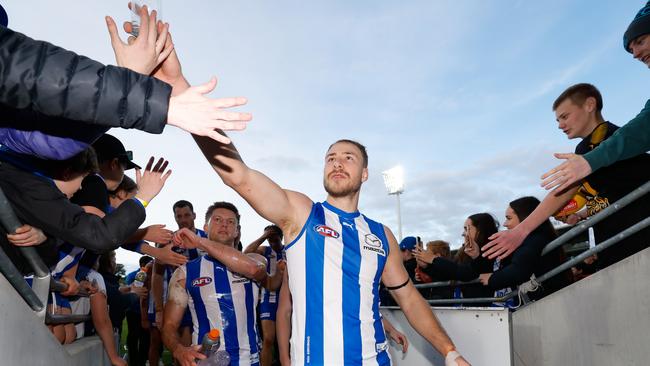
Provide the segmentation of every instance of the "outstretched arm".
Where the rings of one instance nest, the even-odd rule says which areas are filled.
[[[308,216],[311,209],[312,201],[306,196],[300,193],[283,189],[273,181],[260,172],[250,168],[244,163],[233,143],[226,145],[195,135],[194,138],[207,160],[226,185],[232,188],[250,204],[258,214],[281,227],[285,235],[287,241],[292,240],[298,233]]]
[[[542,176],[542,186],[548,190],[552,189],[559,191],[566,189],[572,184],[587,176],[592,172],[621,160],[630,158],[650,150],[650,100],[648,100],[643,108],[636,117],[617,130],[612,136],[599,144],[596,148],[582,156],[574,154],[555,154],[555,158],[567,160]]]
[[[580,187],[576,183],[568,189],[562,192],[550,192],[528,217],[513,229],[499,232],[492,235],[488,240],[492,240],[482,248],[483,256],[492,259],[497,258],[501,260],[509,256],[516,249],[520,246],[526,237],[542,223],[566,204],[567,201],[573,197]]]
[[[388,256],[382,277],[382,281],[388,288],[395,287],[399,288],[391,290],[391,294],[400,306],[411,326],[435,348],[438,352],[446,357],[452,358],[450,362],[456,362],[456,365],[468,365],[464,358],[455,352],[455,346],[436,318],[431,309],[410,281],[407,273],[403,266],[397,241],[391,231],[385,227],[385,234],[388,239],[390,248]],[[454,363],[446,362],[447,365],[454,365]],[[400,287],[403,283],[407,284]]]
[[[206,238],[201,238],[187,228],[183,228],[175,233],[174,238],[175,243],[186,248],[198,248],[204,251],[225,265],[230,270],[261,283],[266,283],[267,279],[266,266],[252,259],[245,254],[241,253],[236,249],[210,240]]]

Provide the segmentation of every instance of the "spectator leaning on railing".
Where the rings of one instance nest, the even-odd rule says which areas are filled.
[[[480,273],[492,272],[493,266],[493,261],[480,257],[480,248],[487,243],[488,237],[496,232],[498,228],[498,224],[492,215],[488,213],[479,213],[470,216],[465,220],[463,236],[465,241],[463,245],[458,251],[454,260],[445,259],[422,250],[418,250],[414,252],[415,257],[426,263],[431,263],[425,269],[425,273],[433,277],[443,280],[469,281],[477,279]],[[479,284],[462,285],[455,292],[454,297],[472,298],[485,297],[492,297],[493,291]]]
[[[496,234],[485,248],[484,256],[505,258],[516,248],[520,246],[526,236],[553,214],[565,216],[572,213],[571,207],[580,201],[585,202],[588,216],[594,215],[614,203],[646,182],[650,179],[650,154],[641,154],[631,158],[619,161],[605,168],[600,169],[579,182],[559,193],[551,192],[529,216],[513,229]],[[600,92],[591,84],[582,83],[574,85],[565,90],[552,104],[559,127],[569,139],[582,138],[576,149],[576,154],[584,154],[594,149],[613,135],[618,127],[604,119],[601,113],[603,102]],[[645,195],[593,226],[597,243],[601,243],[650,215],[650,195]],[[650,228],[645,228],[599,253],[599,265],[604,266],[612,264],[645,248],[650,244]]]
[[[496,291],[506,288],[513,288],[529,280],[532,274],[539,276],[545,273],[561,264],[563,255],[561,246],[542,257],[541,253],[544,247],[558,236],[551,222],[548,219],[527,236],[522,245],[510,256],[502,261],[499,268],[492,273],[484,273],[479,276],[481,282]],[[535,197],[526,196],[515,200],[510,203],[505,212],[504,226],[509,230],[513,229],[531,213],[541,202]],[[529,295],[534,299],[538,299],[551,293],[569,284],[568,274],[564,272],[557,275],[543,283],[543,288]]]
[[[594,149],[582,155],[578,154],[555,154],[556,158],[568,160],[542,175],[542,185],[547,189],[555,189],[555,192],[561,192],[590,174],[615,162],[636,156],[650,150],[650,99],[637,116],[619,129],[607,140]],[[623,44],[626,51],[632,54],[635,59],[650,67],[650,16],[650,2],[648,2],[637,14],[624,33]]]

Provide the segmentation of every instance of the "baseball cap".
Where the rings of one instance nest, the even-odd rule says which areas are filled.
[[[108,134],[104,134],[96,141],[92,145],[97,154],[98,162],[101,163],[116,158],[121,162],[125,164],[125,168],[126,170],[134,168],[140,169],[142,168],[132,161],[133,157],[132,151],[126,151],[124,145],[115,137]]]
[[[400,249],[403,250],[412,250],[416,247],[417,243],[417,238],[412,236],[408,236],[408,237],[403,238],[399,245]]]

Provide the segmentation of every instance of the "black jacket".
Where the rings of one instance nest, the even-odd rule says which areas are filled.
[[[109,127],[135,128],[152,133],[161,133],[165,125],[169,100],[171,93],[171,86],[155,78],[137,73],[121,67],[108,66],[66,50],[46,42],[34,40],[22,34],[0,26],[0,126],[22,129],[29,128],[43,130],[39,125],[55,123],[57,118]],[[35,127],[33,122],[29,127],[22,122],[26,120],[39,122]],[[38,118],[36,114],[42,114],[51,118]],[[27,113],[30,118],[21,117],[21,113]],[[63,135],[50,130],[53,135]]]
[[[458,263],[441,257],[435,258],[431,264],[424,269],[429,276],[443,280],[471,281],[478,278],[479,274],[492,272],[493,268],[493,261],[480,256],[468,263]],[[480,284],[461,285],[461,289],[464,298],[472,298],[493,297],[494,291]],[[482,306],[487,304],[474,304],[471,306]]]
[[[563,251],[561,247],[555,249],[543,257],[541,254],[545,246],[557,237],[546,234],[544,234],[540,227],[528,235],[520,246],[513,252],[511,256],[505,259],[500,269],[494,272],[488,281],[488,285],[491,289],[496,290],[509,287],[513,288],[529,280],[533,273],[538,277],[560,265],[564,260]],[[531,298],[538,299],[568,285],[570,281],[568,271],[564,271],[543,283],[543,289],[530,294]]]
[[[115,249],[127,240],[145,220],[145,211],[141,204],[134,200],[127,200],[117,209],[102,219],[96,215],[88,214],[79,206],[71,203],[65,195],[61,193],[51,180],[17,168],[5,162],[0,162],[0,185],[20,221],[41,229],[49,237],[46,242],[36,247],[48,266],[55,264],[58,259],[57,251],[60,240],[100,253]],[[28,267],[15,247],[8,242],[5,229],[0,226],[0,244],[7,254],[23,273],[28,273],[32,270]]]

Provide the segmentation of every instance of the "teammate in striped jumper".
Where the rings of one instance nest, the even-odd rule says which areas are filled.
[[[204,138],[195,136],[195,140],[214,169],[225,183],[236,191],[263,217],[279,226],[284,233],[289,287],[293,301],[291,344],[291,364],[320,365],[389,365],[391,361],[379,311],[379,282],[383,282],[401,307],[412,327],[445,357],[447,365],[468,365],[467,361],[455,350],[455,346],[437,320],[431,309],[411,283],[402,263],[395,237],[387,227],[361,214],[358,210],[361,185],[368,179],[368,157],[364,146],[352,140],[340,140],[331,145],[326,153],[323,182],[327,195],[326,202],[316,203],[302,193],[283,189],[265,175],[245,165],[233,144],[213,143]]]
[[[208,238],[201,238],[187,228],[183,228],[175,234],[175,242],[187,248],[198,248],[208,253],[180,267],[174,273],[170,281],[168,302],[165,307],[163,330],[163,341],[181,365],[195,365],[194,360],[206,358],[198,351],[203,336],[213,328],[220,329],[222,336],[221,347],[229,353],[232,365],[259,365],[259,355],[256,316],[256,306],[259,295],[258,282],[271,289],[279,288],[284,270],[281,265],[275,276],[269,277],[266,273],[266,264],[253,259],[234,248],[234,240],[238,236],[239,214],[237,208],[229,202],[217,202],[208,208],[206,227]],[[195,346],[187,347],[182,345],[176,332],[186,307],[190,308],[193,323],[192,342]]]
[[[262,366],[270,366],[273,361],[273,350],[276,338],[275,325],[279,290],[272,291],[263,288],[260,301],[259,310],[263,341],[260,360]],[[243,253],[256,253],[265,257],[267,261],[266,271],[269,276],[274,275],[276,271],[276,267],[279,262],[284,259],[284,247],[282,243],[282,230],[276,225],[269,225],[264,229],[264,233],[257,239],[247,246]],[[259,246],[266,241],[268,241],[269,246]]]

